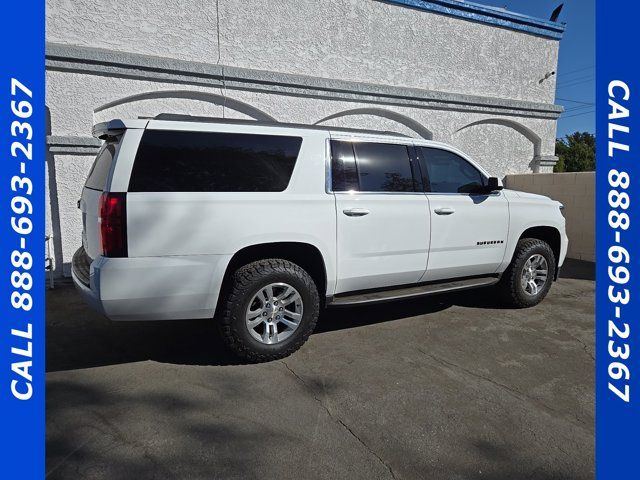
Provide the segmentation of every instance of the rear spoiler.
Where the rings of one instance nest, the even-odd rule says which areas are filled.
[[[123,134],[126,129],[145,129],[148,123],[148,120],[136,119],[127,120],[115,119],[110,121],[99,123],[93,126],[92,135],[98,139],[105,140],[116,137]]]

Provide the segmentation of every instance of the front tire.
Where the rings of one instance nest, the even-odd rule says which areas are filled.
[[[508,306],[519,308],[534,307],[544,299],[550,289],[555,274],[556,266],[555,257],[551,248],[547,243],[541,240],[532,238],[519,239],[511,264],[503,274],[499,285],[503,298]]]
[[[253,262],[240,268],[233,274],[229,292],[225,299],[219,323],[221,334],[226,343],[239,357],[252,362],[270,361],[288,356],[300,348],[304,344],[315,327],[319,313],[320,303],[316,285],[307,272],[294,263],[281,259],[265,259]]]

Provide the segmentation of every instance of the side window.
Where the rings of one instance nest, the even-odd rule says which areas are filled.
[[[353,142],[331,140],[331,167],[332,189],[335,192],[340,192],[354,190],[359,190],[358,177],[353,148]]]
[[[302,142],[300,137],[210,132],[147,130],[143,135],[133,166],[129,187],[130,192],[274,192],[283,191],[288,185]]]
[[[474,166],[464,159],[452,152],[436,148],[418,147],[422,171],[426,173],[425,183],[430,186],[430,191],[440,193],[471,193],[481,186],[485,185],[485,180],[483,176]]]
[[[85,185],[86,188],[103,191],[106,185],[107,178],[109,174],[115,153],[116,149],[116,142],[106,142],[100,150],[96,158],[88,176]]]
[[[403,145],[378,143],[353,143],[356,158],[358,175],[361,192],[413,192],[417,190],[414,180],[407,146]]]

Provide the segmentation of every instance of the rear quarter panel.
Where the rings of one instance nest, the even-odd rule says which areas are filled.
[[[336,225],[334,197],[325,192],[325,133],[312,131],[303,131],[298,134],[303,137],[300,153],[287,189],[282,192],[131,192],[127,194],[127,221],[129,257],[155,257],[201,255],[219,255],[230,256],[245,247],[257,244],[276,242],[301,242],[310,244],[318,248],[324,259],[327,276],[327,291],[333,291],[335,280]]]

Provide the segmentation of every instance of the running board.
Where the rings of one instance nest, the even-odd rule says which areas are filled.
[[[330,302],[327,302],[328,306],[347,306],[368,304],[415,298],[436,294],[480,287],[492,285],[499,281],[499,277],[493,276],[453,280],[444,282],[425,284],[419,286],[364,292],[334,296]]]

